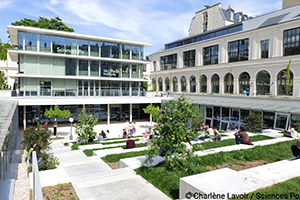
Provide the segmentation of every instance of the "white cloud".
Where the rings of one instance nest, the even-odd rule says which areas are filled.
[[[1,0],[0,3],[0,10],[3,9],[5,9],[12,6],[14,2],[14,0]]]

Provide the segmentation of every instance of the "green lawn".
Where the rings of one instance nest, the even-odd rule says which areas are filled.
[[[206,142],[198,143],[196,144],[201,144],[204,149],[204,150],[209,149],[215,148],[228,146],[235,145],[236,143],[235,139],[228,139],[224,140],[211,142]],[[264,140],[273,139],[275,138],[263,135],[256,135],[249,137],[249,138],[251,142],[261,141]]]
[[[204,156],[201,156],[201,162],[195,162],[196,158],[191,158],[188,162],[193,164],[193,173],[189,173],[182,171],[173,171],[166,168],[166,163],[162,162],[158,165],[151,167],[142,167],[135,170],[136,172],[163,192],[170,197],[174,199],[179,199],[179,178],[208,171],[205,167],[210,166],[222,165],[224,163],[236,163],[235,160],[242,161],[248,161],[265,160],[269,162],[274,162],[286,159],[293,157],[290,146],[294,144],[298,140],[292,140],[264,146],[257,146],[250,149],[246,149],[229,152],[221,152]],[[299,183],[298,188],[299,190]]]
[[[299,192],[300,181],[300,177],[296,177],[284,182],[276,184],[272,186],[262,189],[256,191],[248,194],[248,198],[244,198],[247,199],[263,199],[263,194],[265,198],[267,194],[268,195],[270,195],[270,197],[275,194],[282,195],[282,198],[278,198],[274,197],[275,198],[268,198],[271,199],[300,199]]]
[[[144,150],[144,151],[135,152],[131,152],[119,154],[114,154],[108,155],[104,157],[101,157],[101,158],[104,162],[111,163],[119,161],[121,159],[132,157],[141,156],[146,155],[148,150]]]
[[[98,150],[110,149],[115,148],[120,148],[118,147],[124,148],[127,146],[125,145],[121,145],[119,146],[111,147],[97,148],[93,149],[89,149],[82,151],[88,156],[93,156],[93,151]],[[136,144],[136,147],[146,147],[147,145],[147,143],[140,143]]]

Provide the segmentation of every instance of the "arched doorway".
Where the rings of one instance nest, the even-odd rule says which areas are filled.
[[[245,89],[246,91],[248,87],[250,90],[250,75],[246,72],[244,72],[240,74],[239,79],[239,93],[242,94]]]
[[[189,82],[190,80],[190,92],[191,92],[195,93],[196,91],[196,79],[194,75],[191,76]]]
[[[153,90],[157,89],[155,87],[155,78],[153,78],[152,81],[152,90]]]
[[[207,93],[207,79],[206,75],[201,75],[201,77],[200,81],[201,79],[200,86],[201,89],[200,89],[202,93]]]
[[[265,95],[270,94],[270,74],[265,70],[260,71],[257,75],[256,80],[256,86],[257,94],[261,95]]]
[[[186,80],[185,76],[182,76],[181,79],[181,92],[185,92],[186,90]]]
[[[234,79],[234,78],[232,74],[233,73],[227,73],[224,78],[224,92],[227,93],[231,93],[232,95],[233,91],[233,89],[234,83],[233,85]]]
[[[211,83],[212,91],[211,89],[212,93],[219,93],[219,81],[220,79],[218,75],[216,74],[214,74],[211,79]]]
[[[162,85],[163,87],[162,83],[162,79],[163,78],[159,77],[158,82],[158,91],[162,91]]]
[[[277,78],[277,86],[278,90],[277,91],[278,95],[292,95],[293,93],[293,74],[290,70],[290,88],[288,92],[287,91],[286,89],[288,89],[286,86],[286,79],[287,75],[286,73],[286,69],[282,70],[278,73]]]
[[[169,77],[166,77],[165,80],[165,89],[166,91],[170,90],[170,82]]]
[[[178,82],[177,77],[173,77],[173,92],[178,92]]]

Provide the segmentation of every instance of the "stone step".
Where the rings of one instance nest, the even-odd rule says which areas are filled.
[[[120,148],[116,148],[100,150],[93,151],[93,154],[94,156],[103,157],[107,155],[114,154],[118,154],[130,152],[135,152],[142,151],[147,149],[147,147],[137,147],[139,148],[126,149]]]
[[[126,145],[126,143],[122,142],[124,143],[119,143],[107,145],[100,144],[84,145],[79,146],[78,149],[84,151],[82,150],[90,149],[103,148],[110,147],[114,147],[124,145]],[[143,143],[145,142],[141,140],[134,143],[137,143],[135,144]]]

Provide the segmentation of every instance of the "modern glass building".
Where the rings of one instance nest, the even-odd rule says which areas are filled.
[[[150,44],[139,42],[73,33],[21,26],[8,26],[8,29],[12,44],[17,45],[17,49],[9,49],[8,54],[13,62],[18,62],[18,73],[12,78],[15,78],[15,95],[19,102],[19,107],[20,124],[30,123],[32,118],[36,118],[40,121],[46,120],[43,115],[45,109],[58,104],[62,109],[69,109],[75,119],[80,109],[86,109],[88,113],[93,114],[99,117],[99,121],[110,123],[110,120],[116,120],[120,119],[120,114],[125,112],[128,120],[133,120],[147,118],[143,113],[142,108],[147,106],[148,103],[160,103],[158,99],[144,97],[142,85],[145,80],[143,78],[143,73],[147,71],[146,65],[150,62],[144,60],[144,48],[150,46]],[[64,122],[66,119],[59,119],[59,122]]]

